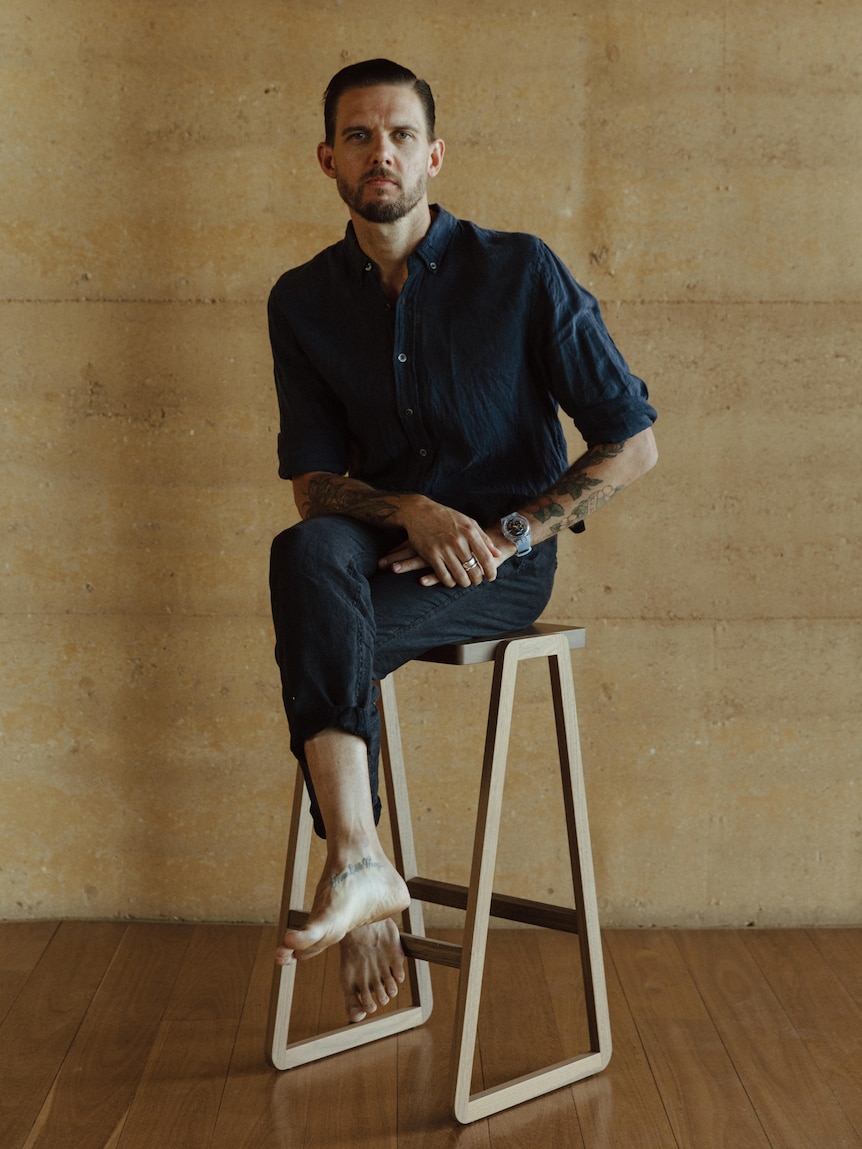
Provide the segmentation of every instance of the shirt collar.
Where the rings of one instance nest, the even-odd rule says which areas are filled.
[[[456,218],[438,204],[432,206],[432,212],[436,212],[429,229],[422,241],[410,258],[419,258],[430,272],[436,273],[439,269],[457,225]],[[352,221],[348,221],[344,242],[349,263],[362,278],[376,266],[361,248],[357,239]]]

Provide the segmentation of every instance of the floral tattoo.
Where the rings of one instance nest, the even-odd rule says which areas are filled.
[[[552,492],[541,496],[524,508],[525,513],[543,523],[549,523],[551,532],[557,533],[584,519],[604,505],[623,488],[589,474],[588,469],[597,463],[617,456],[622,453],[625,444],[603,444],[590,449],[562,478]],[[575,501],[574,507],[567,512],[558,499],[567,497]]]

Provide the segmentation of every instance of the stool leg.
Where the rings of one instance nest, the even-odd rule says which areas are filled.
[[[360,1023],[348,1024],[317,1036],[297,1041],[290,1041],[289,1030],[297,965],[275,966],[271,992],[267,1039],[269,1058],[276,1069],[285,1070],[421,1025],[431,1013],[431,986],[427,963],[409,960],[412,1005],[379,1013]],[[404,877],[405,858],[411,874],[416,872],[411,822],[393,686],[385,679],[381,689],[385,705],[383,730],[384,750],[382,754],[395,851],[395,866]],[[313,823],[306,807],[305,785],[301,771],[297,768],[279,926],[282,932],[289,924],[297,926],[304,917],[303,908]],[[412,902],[403,916],[405,932],[425,935],[421,903]]]
[[[598,910],[574,689],[570,657],[567,650],[565,655],[549,658],[571,869],[575,903],[578,913],[578,929],[585,996],[592,1050],[600,1053],[602,1062],[599,1068],[604,1068],[610,1060],[612,1045]]]
[[[393,676],[389,675],[380,682],[381,748],[381,762],[387,795],[395,867],[407,882],[418,873],[404,759]],[[408,962],[414,1004],[420,1006],[421,1018],[417,1025],[427,1020],[432,1011],[433,999],[429,966],[426,961],[415,961],[411,958]],[[425,937],[424,915],[421,900],[412,899],[402,916],[402,931],[417,937]]]
[[[306,792],[301,770],[297,769],[292,808],[291,820],[279,923],[279,940],[287,927],[292,906],[303,906],[313,825],[310,815],[304,807]],[[274,963],[267,1036],[267,1045],[273,1065],[281,1070],[293,1064],[288,1058],[288,1035],[297,967],[295,963],[287,966],[278,966]]]
[[[470,1090],[478,1024],[479,1009],[502,806],[502,799],[517,666],[517,662],[503,650],[496,658],[490,704],[483,770],[479,798],[462,952],[462,961],[454,1027],[450,1080],[454,1114],[461,1123],[468,1123],[486,1114],[470,1096]],[[497,1111],[495,1106],[486,1113]]]
[[[468,1123],[596,1073],[607,1065],[610,1055],[610,1033],[586,818],[569,650],[563,635],[511,640],[500,648],[496,657],[467,908],[463,953],[453,1044],[451,1083],[454,1115],[461,1123]],[[558,668],[552,672],[560,765],[563,776],[567,825],[579,918],[581,948],[587,959],[583,967],[590,1017],[591,1051],[471,1096],[470,1089],[501,812],[507,754],[518,661],[543,654]]]

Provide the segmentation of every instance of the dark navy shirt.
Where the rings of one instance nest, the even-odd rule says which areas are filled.
[[[314,470],[348,474],[383,490],[420,493],[465,512],[485,525],[554,485],[569,465],[558,406],[571,417],[587,444],[619,443],[651,425],[656,417],[643,382],[632,374],[605,328],[597,303],[539,238],[487,230],[437,209],[427,236],[408,260],[408,277],[395,306],[386,304],[376,264],[361,250],[351,223],[343,240],[278,279],[269,299],[269,321],[280,415],[279,474],[284,478]]]

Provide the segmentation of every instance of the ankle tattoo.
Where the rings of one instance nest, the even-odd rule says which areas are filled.
[[[383,869],[383,864],[375,861],[370,857],[365,857],[359,863],[355,863],[348,864],[347,868],[342,872],[332,877],[331,882],[332,887],[334,888],[342,884],[351,876],[372,869]]]

